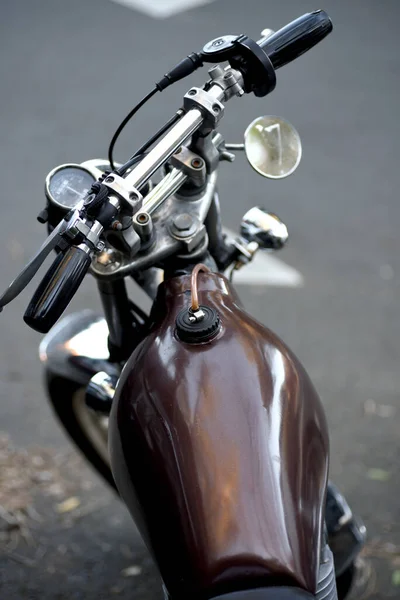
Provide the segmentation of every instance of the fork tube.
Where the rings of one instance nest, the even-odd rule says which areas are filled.
[[[120,279],[113,281],[106,281],[98,280],[97,282],[105,317],[109,331],[109,339],[110,359],[118,361],[128,357],[131,351],[134,338],[134,334],[130,308],[124,279]]]

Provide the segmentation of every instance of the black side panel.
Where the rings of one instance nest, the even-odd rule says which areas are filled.
[[[249,590],[239,591],[214,597],[210,600],[315,600],[315,596],[298,588],[286,587],[271,587],[267,588],[260,588]]]

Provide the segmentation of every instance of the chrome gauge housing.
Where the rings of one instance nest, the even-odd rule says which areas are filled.
[[[74,208],[77,204],[87,193],[97,178],[95,174],[88,168],[82,165],[71,163],[56,166],[47,176],[45,182],[45,191],[46,197],[49,203],[65,213]]]
[[[38,219],[41,223],[47,222],[49,231],[51,231],[64,217],[86,194],[94,182],[98,180],[106,171],[110,170],[110,163],[105,159],[90,159],[80,164],[74,163],[68,163],[60,165],[51,170],[48,174],[45,181],[46,208],[39,214]],[[117,162],[115,166],[120,166]]]

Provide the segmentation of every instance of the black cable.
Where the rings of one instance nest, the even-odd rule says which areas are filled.
[[[102,205],[104,201],[108,198],[109,190],[106,185],[105,185],[99,181],[93,184],[91,188],[90,193],[94,197],[84,206],[84,210],[88,216],[95,216],[98,208]]]
[[[136,163],[141,161],[148,153],[149,152],[143,152],[145,153],[138,154],[134,156],[130,159],[118,169],[115,171],[121,176],[126,173],[126,171],[136,164]]]
[[[129,121],[146,102],[159,91],[161,92],[172,84],[189,75],[203,65],[203,59],[201,54],[195,53],[191,53],[170,71],[164,75],[162,79],[157,82],[152,90],[134,107],[121,123],[117,129],[110,143],[108,151],[108,158],[112,169],[114,170],[113,150],[116,142],[122,130]],[[136,155],[140,152],[138,151]]]
[[[180,119],[185,113],[184,109],[179,109],[175,115],[164,125],[147,141],[137,150],[130,160],[134,159],[137,156],[146,152],[151,145],[155,142],[165,133],[176,123],[180,120]]]
[[[147,141],[143,144],[127,162],[118,169],[118,173],[122,176],[126,171],[136,163],[139,158],[143,158],[147,150],[151,146],[165,133],[175,124],[180,120],[184,113],[184,109],[179,109],[175,115],[164,125]]]
[[[142,106],[160,90],[156,86],[134,107],[124,119],[119,126],[114,134],[109,146],[108,153],[108,159],[110,163],[112,169],[114,170],[113,150],[116,142],[121,132],[129,121]]]

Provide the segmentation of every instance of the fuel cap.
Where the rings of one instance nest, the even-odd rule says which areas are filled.
[[[220,330],[221,325],[218,313],[211,307],[200,305],[199,310],[195,313],[190,309],[185,308],[177,315],[176,322],[176,331],[180,340],[187,343],[200,343],[212,339]],[[202,316],[195,316],[201,314],[202,312]]]

